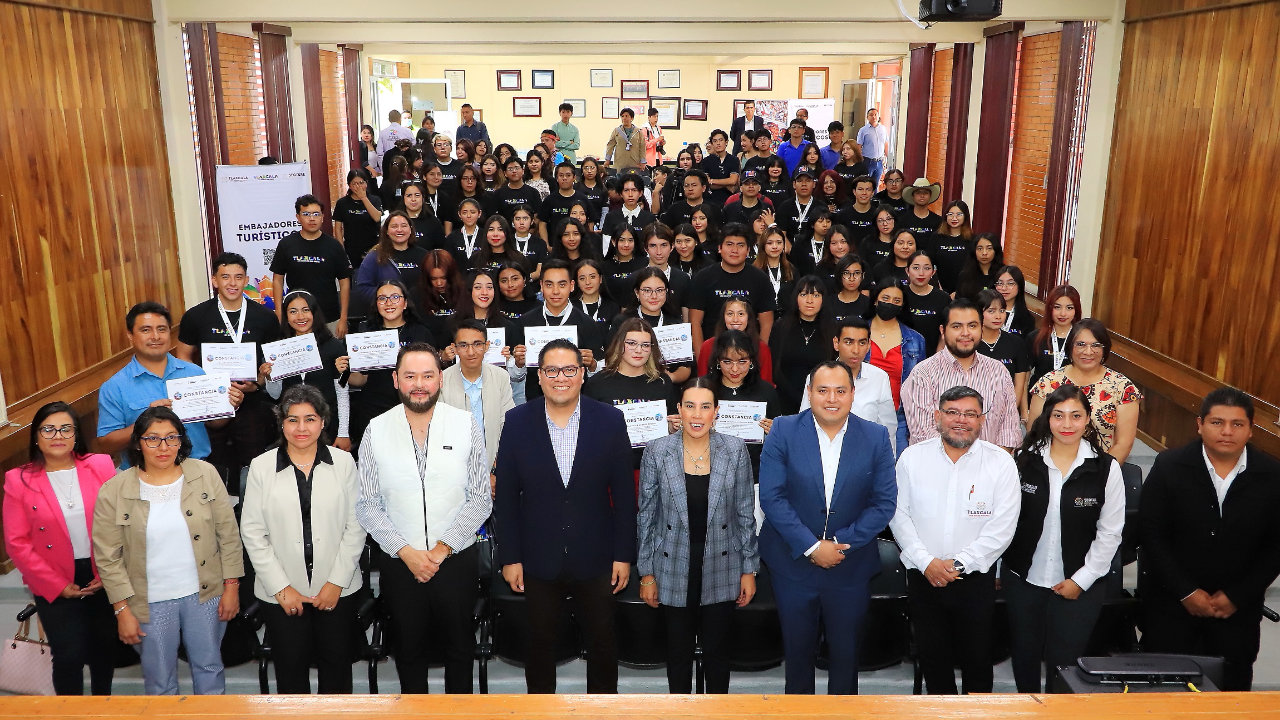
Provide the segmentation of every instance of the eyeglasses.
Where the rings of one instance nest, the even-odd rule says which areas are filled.
[[[964,214],[960,212],[949,212],[944,216],[947,218],[955,218],[959,219],[964,217]]]
[[[1012,280],[1006,281],[996,281],[994,284],[995,287],[1010,287],[1012,288],[1017,286],[1016,282]]]
[[[982,417],[986,413],[971,411],[961,411],[953,409],[948,409],[941,412],[950,420],[962,419],[969,421],[973,421]]]
[[[147,435],[140,438],[141,442],[147,447],[153,449],[159,448],[163,444],[172,447],[179,447],[182,443],[182,436],[175,434],[165,436]]]
[[[67,438],[74,437],[76,428],[72,424],[60,425],[62,426],[46,425],[40,426],[38,430],[40,436],[45,439],[52,439],[55,437],[63,437]]]
[[[581,368],[577,365],[570,365],[561,367],[549,366],[540,368],[540,370],[548,379],[554,379],[558,377],[562,374],[567,378],[572,378],[577,376]]]
[[[750,357],[736,360],[728,359],[721,359],[719,362],[720,367],[725,369],[735,367],[749,368],[751,363]]]
[[[469,343],[463,342],[455,343],[458,349],[463,350],[473,350],[478,351],[487,348],[489,342],[477,340]]]
[[[1083,341],[1076,341],[1074,344],[1075,349],[1079,350],[1090,349],[1096,351],[1104,350],[1104,345],[1099,342],[1088,343]]]
[[[660,296],[667,294],[668,290],[666,287],[649,288],[643,287],[638,289],[638,292],[643,295]]]
[[[652,348],[652,343],[647,341],[638,341],[629,339],[624,341],[624,346],[629,350],[636,350],[638,349],[648,351]]]
[[[302,217],[309,218],[319,218],[323,216],[323,213],[318,211],[306,211],[299,213]]]
[[[397,294],[390,295],[380,295],[375,298],[378,304],[389,304],[397,303],[405,299],[403,295]]]
[[[861,271],[844,271],[842,276],[846,278],[854,279],[863,277],[864,273]]]

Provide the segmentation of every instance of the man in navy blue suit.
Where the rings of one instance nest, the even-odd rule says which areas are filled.
[[[851,369],[835,360],[821,363],[810,375],[810,411],[775,419],[761,453],[759,492],[765,520],[759,539],[760,553],[771,573],[783,638],[786,672],[786,694],[812,694],[815,690],[815,664],[822,626],[830,651],[828,694],[857,694],[858,637],[869,602],[869,580],[879,569],[879,554],[874,540],[894,514],[897,494],[893,453],[886,428],[851,415],[854,387]]]
[[[580,395],[586,370],[580,349],[566,339],[546,343],[539,355],[538,379],[544,394],[507,412],[497,456],[494,511],[498,562],[512,591],[525,593],[530,626],[525,663],[526,684],[529,693],[554,693],[556,688],[555,646],[560,608],[566,595],[578,601],[578,617],[587,648],[587,692],[616,694],[618,677],[613,595],[626,587],[631,565],[636,559],[636,495],[628,434],[622,413],[612,406]]]

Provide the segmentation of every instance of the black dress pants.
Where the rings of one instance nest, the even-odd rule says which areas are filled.
[[[1179,601],[1170,597],[1144,598],[1141,646],[1145,652],[1220,656],[1224,658],[1224,681],[1220,691],[1247,691],[1251,689],[1253,677],[1253,665],[1259,653],[1261,612],[1260,604],[1248,610],[1239,610],[1227,619],[1195,617],[1189,614]]]
[[[1078,658],[1085,653],[1094,627],[1101,612],[1106,590],[1106,578],[1101,578],[1074,600],[1065,599],[1047,588],[1031,584],[1006,568],[1003,581],[1009,619],[1012,667],[1018,693],[1038,693],[1042,692],[1041,675],[1042,665],[1047,667],[1047,678],[1051,678],[1056,666],[1075,666]]]
[[[525,670],[528,693],[554,693],[556,689],[556,669],[555,658],[556,636],[562,604],[566,596],[572,596],[577,603],[579,625],[586,643],[587,655],[587,692],[593,694],[617,693],[618,680],[617,649],[614,621],[615,601],[612,593],[611,572],[591,579],[577,580],[564,577],[553,580],[541,580],[525,576],[525,593],[530,628]]]
[[[51,603],[38,596],[34,599],[38,615],[45,631],[52,655],[54,689],[57,695],[84,695],[83,668],[87,664],[90,669],[92,695],[110,695],[115,665],[115,652],[118,641],[117,625],[104,590],[100,590],[84,599],[59,597]],[[92,560],[86,558],[75,560],[75,584],[82,588],[93,582]]]
[[[920,571],[912,570],[908,574],[908,606],[927,692],[931,694],[957,694],[954,669],[957,665],[961,668],[963,693],[991,693],[993,685],[993,671],[991,659],[991,632],[993,621],[995,597],[994,572],[967,574],[943,587],[933,587]]]
[[[381,596],[388,605],[391,621],[392,646],[403,695],[428,693],[428,671],[432,646],[443,647],[445,660],[445,692],[451,694],[472,694],[476,639],[473,614],[478,592],[478,548],[474,544],[444,561],[430,581],[421,584],[398,557],[384,558],[381,564]]]
[[[352,667],[355,657],[356,616],[359,602],[357,593],[339,599],[333,610],[321,611],[304,604],[302,615],[287,615],[278,603],[262,603],[264,622],[266,626],[277,683],[277,692],[281,694],[310,694],[311,690],[309,675],[310,667],[315,664],[318,670],[318,690],[320,694],[351,694],[353,689]]]
[[[735,602],[724,602],[686,607],[661,606],[666,630],[668,692],[674,694],[687,694],[693,692],[693,665],[695,646],[700,639],[703,652],[702,657],[706,694],[728,694],[730,674],[727,647]]]

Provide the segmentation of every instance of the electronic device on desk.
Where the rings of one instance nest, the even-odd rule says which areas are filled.
[[[1222,673],[1222,658],[1166,654],[1124,654],[1107,657],[1080,657],[1076,666],[1059,666],[1050,681],[1050,690],[1056,692],[1077,693],[1180,692],[1194,692],[1217,691]]]

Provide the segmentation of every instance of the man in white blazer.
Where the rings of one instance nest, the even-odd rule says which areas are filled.
[[[509,376],[504,367],[484,362],[488,346],[486,326],[474,318],[459,322],[454,332],[454,346],[458,362],[444,371],[440,400],[446,404],[471,412],[483,431],[489,467],[494,463],[506,413],[515,406]]]

